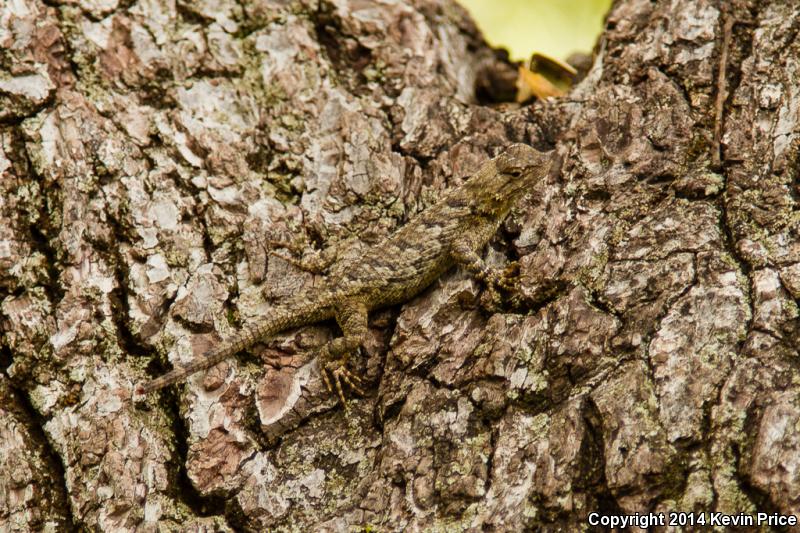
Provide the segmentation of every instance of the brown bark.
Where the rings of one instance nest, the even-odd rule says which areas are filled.
[[[777,0],[620,0],[613,7],[588,77],[563,99],[521,107],[480,105],[473,96],[480,70],[500,68],[462,9],[449,1],[258,0],[246,3],[22,1],[0,4],[0,287],[0,530],[183,530],[345,530],[356,527],[458,530],[585,529],[587,513],[696,511],[800,513],[800,377],[796,344],[800,290],[800,220],[797,215],[800,100],[800,6]],[[520,293],[494,314],[479,306],[481,287],[460,271],[451,272],[413,302],[371,316],[369,342],[355,364],[372,386],[346,413],[323,391],[310,353],[336,330],[328,323],[290,332],[153,398],[143,410],[126,403],[135,383],[184,361],[314,278],[265,253],[266,240],[294,238],[327,245],[384,236],[472,172],[484,158],[515,140],[558,150],[559,171],[514,212],[486,254],[495,265],[518,258],[521,269]]]

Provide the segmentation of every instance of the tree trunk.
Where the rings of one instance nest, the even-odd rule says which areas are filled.
[[[567,97],[529,106],[479,104],[474,94],[478,78],[504,68],[461,8],[451,1],[257,0],[252,2],[22,0],[0,4],[0,324],[0,530],[265,530],[340,531],[371,526],[379,530],[587,530],[589,513],[800,513],[800,368],[796,344],[800,290],[800,230],[798,177],[800,142],[800,4],[776,0],[619,0],[611,10],[589,74]],[[519,261],[520,287],[495,311],[481,305],[482,286],[455,269],[410,303],[370,315],[370,339],[352,367],[368,380],[367,394],[343,410],[325,390],[314,365],[313,349],[339,331],[333,323],[292,330],[134,406],[129,401],[134,385],[196,356],[316,278],[267,253],[271,239],[333,247],[352,238],[369,243],[394,230],[512,141],[557,150],[559,167],[509,217],[485,254],[494,265]]]

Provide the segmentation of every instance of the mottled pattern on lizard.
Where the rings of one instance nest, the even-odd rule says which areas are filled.
[[[349,356],[360,348],[367,332],[367,318],[370,310],[405,302],[422,291],[452,266],[461,265],[491,288],[498,283],[498,275],[486,266],[478,253],[489,241],[516,201],[550,171],[551,153],[540,152],[524,144],[515,144],[485,164],[461,186],[448,192],[437,202],[380,243],[370,247],[359,257],[332,263],[322,283],[277,305],[261,320],[244,328],[235,335],[193,361],[138,387],[137,392],[143,394],[183,380],[193,373],[210,367],[268,337],[287,329],[335,318],[344,335],[331,341],[319,349],[318,366],[329,392],[334,390],[344,404],[343,381],[359,393],[362,380],[346,369]]]

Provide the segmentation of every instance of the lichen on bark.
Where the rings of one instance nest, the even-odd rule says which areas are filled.
[[[522,106],[480,104],[475,89],[483,72],[510,67],[486,45],[465,12],[453,1],[264,0],[197,4],[164,0],[43,2],[20,0],[0,7],[0,427],[0,530],[348,530],[585,530],[588,512],[698,511],[800,513],[797,340],[800,273],[797,202],[800,102],[800,11],[793,3],[764,0],[619,0],[612,6],[588,76],[564,98]],[[455,269],[410,303],[371,314],[369,340],[353,363],[370,387],[346,412],[326,393],[314,365],[312,349],[339,332],[329,323],[289,331],[135,407],[128,402],[134,384],[190,359],[316,278],[267,253],[273,240],[316,246],[367,245],[394,230],[512,141],[556,149],[558,169],[514,210],[485,254],[496,267],[519,261],[520,287],[498,310],[482,306],[481,285]]]

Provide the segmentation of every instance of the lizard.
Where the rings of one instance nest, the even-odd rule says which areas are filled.
[[[550,171],[552,152],[542,152],[524,144],[513,144],[497,156],[487,161],[461,185],[445,193],[439,200],[381,241],[367,248],[360,257],[335,262],[332,257],[316,267],[329,273],[320,284],[277,305],[258,321],[244,327],[231,337],[192,361],[138,386],[136,391],[140,396],[181,381],[230,357],[262,340],[285,330],[334,318],[342,330],[342,336],[328,342],[318,349],[318,367],[324,383],[330,394],[336,393],[342,404],[346,406],[342,383],[363,396],[363,380],[346,368],[350,355],[360,348],[367,332],[368,314],[371,310],[403,303],[418,294],[453,266],[460,265],[491,289],[500,282],[500,275],[485,264],[479,253],[488,243],[515,203]]]

